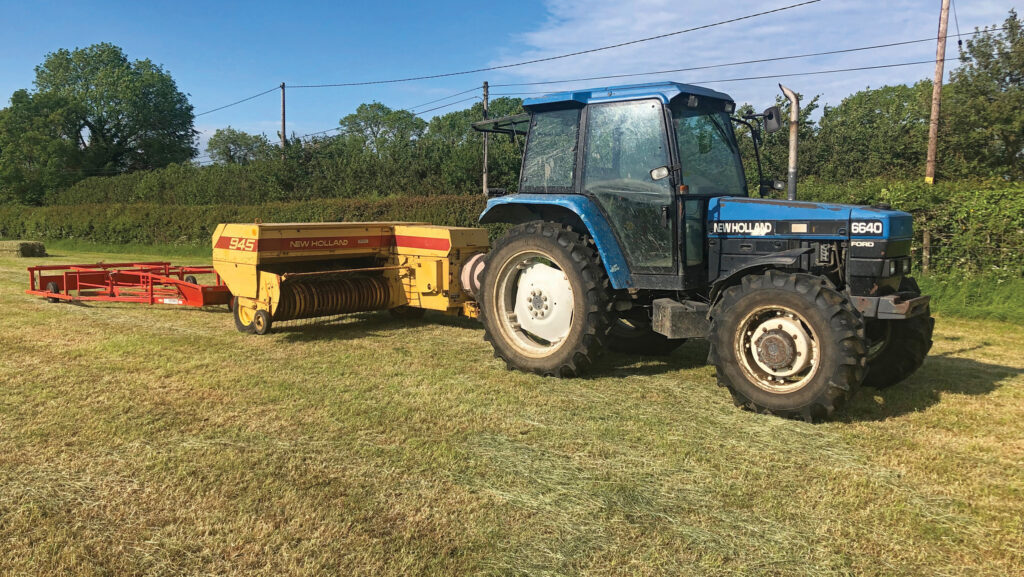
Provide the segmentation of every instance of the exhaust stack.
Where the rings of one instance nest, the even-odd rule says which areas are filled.
[[[799,98],[792,90],[780,84],[779,87],[790,102],[789,147],[787,184],[787,196],[788,200],[796,200],[796,173],[798,149],[798,130],[799,108]]]

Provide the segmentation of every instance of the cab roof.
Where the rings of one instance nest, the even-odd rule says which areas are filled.
[[[537,107],[545,107],[562,103],[577,103],[581,105],[599,102],[610,102],[622,100],[633,100],[645,97],[655,97],[666,103],[681,94],[685,94],[722,100],[728,102],[734,102],[729,95],[703,87],[673,82],[655,82],[649,83],[595,88],[552,93],[534,98],[528,98],[523,101],[523,108],[527,110]]]

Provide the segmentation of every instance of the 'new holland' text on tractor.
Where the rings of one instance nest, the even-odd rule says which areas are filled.
[[[728,95],[700,87],[673,83],[654,83],[550,94],[524,101],[525,114],[476,123],[477,130],[527,137],[517,193],[491,195],[479,222],[515,225],[489,252],[476,295],[487,339],[509,367],[554,376],[571,376],[585,370],[601,347],[642,354],[668,353],[689,337],[710,339],[709,361],[716,366],[719,383],[728,388],[737,404],[754,410],[810,420],[830,414],[863,384],[880,387],[900,382],[919,367],[930,348],[933,325],[927,302],[910,275],[911,215],[883,208],[795,201],[797,98],[783,87],[791,102],[789,199],[750,198],[732,123],[750,126],[757,147],[762,122],[768,132],[780,128],[779,111],[773,107],[762,114],[733,119],[735,104]],[[784,187],[761,179],[760,193]]]

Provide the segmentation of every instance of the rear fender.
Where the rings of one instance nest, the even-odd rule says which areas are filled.
[[[534,220],[544,220],[569,224],[585,232],[593,239],[610,281],[611,286],[616,289],[626,289],[632,286],[630,269],[612,229],[603,214],[589,198],[581,195],[517,194],[488,199],[487,206],[479,218],[480,224],[500,223],[517,224]]]

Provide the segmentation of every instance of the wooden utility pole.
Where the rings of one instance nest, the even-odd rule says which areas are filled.
[[[280,135],[281,141],[282,157],[284,153],[286,142],[286,101],[285,94],[286,86],[283,81],[280,86],[281,92],[281,131]]]
[[[482,181],[483,195],[488,197],[488,155],[489,133],[483,132],[483,164]],[[488,119],[489,91],[488,81],[483,81],[483,116],[485,120]]]
[[[939,120],[941,94],[944,72],[944,63],[946,48],[946,41],[949,7],[950,9],[950,0],[942,0],[938,33],[935,71],[930,118],[925,182],[933,185],[936,165],[938,128]]]

